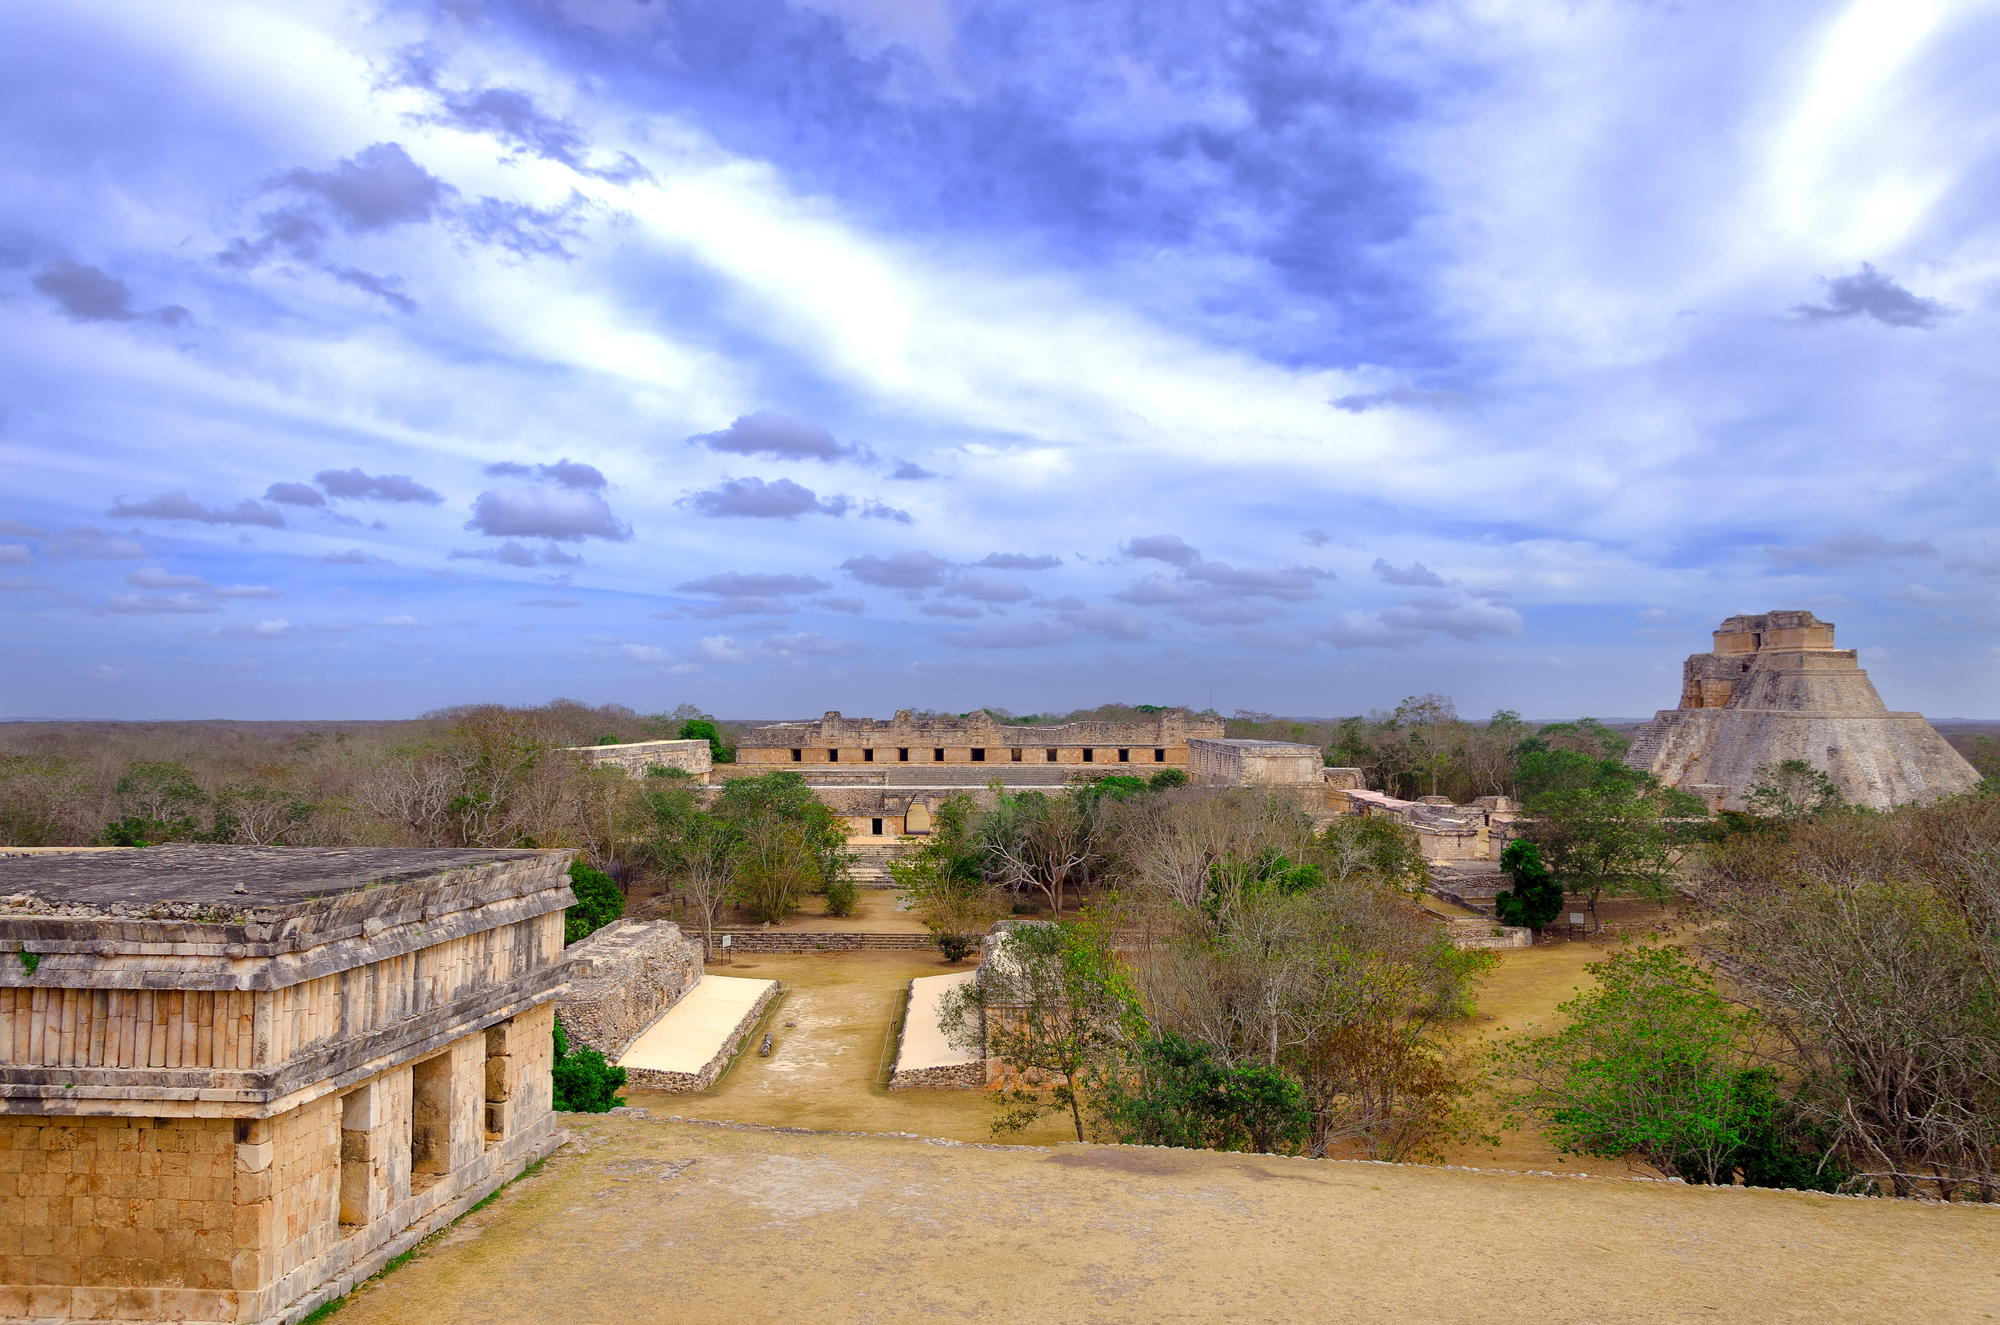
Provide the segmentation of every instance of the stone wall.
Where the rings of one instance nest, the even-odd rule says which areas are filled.
[[[773,929],[732,929],[717,932],[717,955],[720,960],[728,953],[798,953],[822,951],[901,950],[927,950],[935,946],[929,933],[896,932],[812,931]],[[721,948],[721,937],[726,933],[732,938],[729,949]]]
[[[702,979],[703,953],[700,939],[684,935],[676,923],[622,921],[603,927],[565,951],[568,983],[556,1000],[556,1012],[571,1043],[596,1048],[612,1062]]]
[[[1042,763],[1059,765],[1125,763],[1164,767],[1186,765],[1189,738],[1224,736],[1223,721],[1176,709],[1134,722],[1093,721],[1049,726],[1006,724],[981,710],[962,717],[942,716],[918,718],[912,710],[898,711],[892,720],[852,719],[830,710],[819,721],[772,724],[751,729],[739,741],[738,761],[745,764],[853,765],[858,771],[889,764],[940,765]]]
[[[1296,743],[1243,739],[1196,738],[1189,742],[1188,771],[1194,782],[1213,785],[1302,786],[1322,784],[1323,759],[1317,747]]]
[[[648,768],[659,767],[677,769],[704,780],[713,768],[712,748],[707,740],[661,740],[654,741],[568,748],[593,767],[609,766],[621,768],[635,777],[644,777]]]

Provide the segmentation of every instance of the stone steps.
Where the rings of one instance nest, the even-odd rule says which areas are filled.
[[[798,953],[873,950],[928,950],[935,946],[929,933],[900,933],[837,931],[802,931],[717,929],[718,954],[721,935],[728,934],[732,939],[729,953]]]

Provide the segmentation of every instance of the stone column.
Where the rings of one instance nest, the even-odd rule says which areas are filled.
[[[341,1122],[340,1224],[367,1225],[386,1213],[394,1195],[389,1158],[394,1144],[390,1127],[396,1111],[391,1108],[388,1082],[379,1076],[343,1098]]]

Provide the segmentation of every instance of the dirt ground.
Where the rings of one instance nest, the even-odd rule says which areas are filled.
[[[1530,1177],[1438,1169],[1110,1147],[972,1148],[893,1138],[797,1134],[621,1117],[569,1117],[574,1143],[409,1264],[354,1294],[338,1325],[473,1325],[916,1321],[942,1319],[1044,1322],[1261,1321],[1801,1322],[1906,1316],[1915,1307],[1935,1322],[1991,1320],[2000,1308],[2000,1210],[1599,1179]]]

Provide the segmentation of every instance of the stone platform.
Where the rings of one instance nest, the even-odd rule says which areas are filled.
[[[984,1087],[985,1067],[983,1056],[950,1045],[939,1024],[940,1003],[949,992],[975,980],[976,969],[911,979],[896,1063],[888,1089]]]
[[[711,1086],[781,991],[778,981],[705,975],[669,1011],[640,1036],[615,1062],[627,1070],[629,1088],[670,1092],[696,1092]]]

